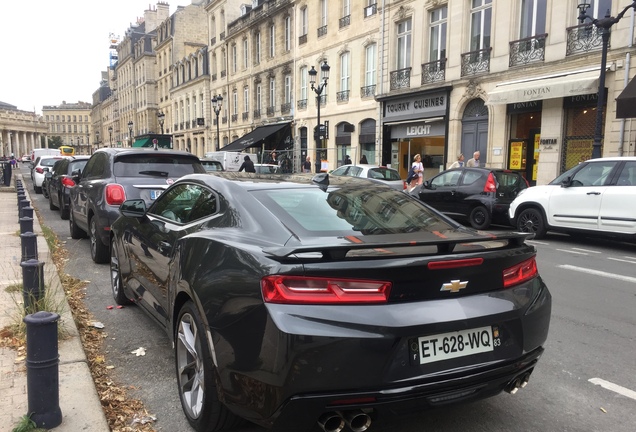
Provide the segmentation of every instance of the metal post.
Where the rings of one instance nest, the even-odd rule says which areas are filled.
[[[21,262],[25,262],[31,260],[37,260],[38,256],[37,241],[37,234],[30,232],[25,232],[20,234],[21,240]]]
[[[59,404],[59,360],[57,323],[60,317],[58,314],[44,311],[40,311],[26,316],[23,320],[26,325],[27,354],[26,358],[28,405],[28,412],[38,428],[52,429],[62,424],[62,414]]]
[[[27,312],[32,311],[33,307],[44,295],[44,275],[43,268],[45,263],[34,259],[30,259],[21,263],[23,278],[23,293],[24,307]]]
[[[29,232],[33,232],[33,218],[31,217],[26,217],[24,214],[23,217],[21,217],[19,221],[20,227],[20,232],[23,233]],[[23,208],[23,215],[25,212],[25,208]]]

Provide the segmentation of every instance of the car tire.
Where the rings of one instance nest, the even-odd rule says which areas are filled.
[[[481,205],[472,209],[469,216],[469,221],[472,227],[479,230],[487,229],[491,223],[491,216],[486,207]]]
[[[72,239],[79,239],[84,238],[86,237],[86,233],[76,224],[74,219],[72,209],[69,212],[69,228],[70,234]]]
[[[54,205],[52,197],[51,198],[50,194],[46,194],[48,195],[49,205],[49,209],[52,210],[58,210],[59,208],[58,206]]]
[[[189,301],[184,304],[179,312],[175,334],[175,361],[178,389],[183,410],[189,423],[197,432],[210,431],[218,431],[234,427],[242,423],[241,419],[232,413],[219,401],[214,376],[214,363],[210,356],[210,351],[201,318],[193,302]]]
[[[34,190],[36,194],[42,194],[42,187],[36,186],[34,184]]]
[[[98,233],[97,219],[94,215],[89,222],[89,233],[91,256],[92,260],[97,264],[101,264],[109,262],[109,255],[110,251],[108,246],[104,245]]]
[[[125,296],[121,275],[119,255],[114,244],[114,240],[111,241],[110,262],[111,286],[114,299],[118,305],[128,305],[132,303],[130,299]]]
[[[69,219],[70,213],[69,207],[64,205],[63,197],[62,195],[58,195],[58,202],[60,211],[60,215],[61,219],[65,220]]]
[[[546,223],[541,211],[535,208],[529,208],[522,211],[517,218],[517,229],[522,232],[534,233],[537,239],[544,237],[547,231]]]
[[[43,182],[41,187],[44,198],[49,199],[49,195],[47,187],[46,182]]]

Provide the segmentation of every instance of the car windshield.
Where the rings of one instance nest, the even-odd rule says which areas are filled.
[[[416,200],[398,191],[391,190],[371,191],[366,188],[345,188],[331,189],[326,193],[319,189],[311,189],[286,189],[253,191],[256,198],[265,204],[273,213],[293,230],[303,231],[305,236],[340,235],[350,235],[352,231],[364,234],[391,234],[423,231],[432,232],[455,228]]]
[[[379,167],[377,168],[373,168],[368,171],[367,177],[369,178],[388,181],[392,181],[401,180],[401,179],[397,171],[384,167]]]
[[[155,154],[151,155],[139,154],[134,155],[126,155],[120,156],[115,159],[114,170],[114,175],[118,177],[131,177],[148,176],[171,177],[181,177],[188,174],[197,173],[205,173],[206,171],[197,158],[170,154]]]
[[[510,190],[519,190],[527,188],[527,183],[520,174],[515,172],[501,171],[493,171],[497,181],[499,189]]]
[[[42,159],[40,162],[40,166],[51,167],[58,161],[61,159],[59,158],[45,158],[47,159]]]

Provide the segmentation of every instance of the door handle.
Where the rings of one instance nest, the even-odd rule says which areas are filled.
[[[587,195],[599,195],[602,193],[598,192],[588,192]]]

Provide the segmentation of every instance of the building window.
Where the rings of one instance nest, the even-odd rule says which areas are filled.
[[[491,43],[490,39],[491,35],[492,5],[492,0],[472,0],[471,19],[470,46],[470,51],[475,51],[487,49],[491,47]]]
[[[238,58],[237,47],[238,46],[234,45],[232,47],[232,69],[233,73],[236,73],[238,69],[237,68],[237,62]]]
[[[238,115],[238,95],[237,90],[234,90],[232,94],[232,114],[236,116]]]
[[[521,39],[546,33],[545,32],[547,0],[522,0],[521,7],[520,33],[519,36]]]
[[[248,68],[248,63],[249,53],[248,46],[248,42],[247,38],[243,40],[243,68],[246,69]]]
[[[291,81],[291,76],[289,75],[285,75],[284,79],[285,87],[284,100],[286,104],[290,104],[292,99],[292,95],[291,90],[292,92]]]
[[[270,58],[274,58],[275,56],[275,26],[272,24],[269,29],[269,54]]]
[[[246,86],[244,88],[244,108],[243,112],[247,113],[248,111],[249,113],[249,88],[250,87]]]
[[[397,69],[403,69],[411,67],[411,54],[412,22],[410,18],[397,24]]]
[[[366,59],[365,66],[365,86],[371,86],[376,84],[377,44],[372,44],[367,46],[365,50],[365,55]]]
[[[592,17],[601,18],[605,17],[606,13],[611,15],[612,0],[590,0],[584,3],[590,3],[590,7],[586,13]],[[577,4],[584,2],[578,1]],[[578,21],[577,19],[577,24],[579,24]]]
[[[299,75],[300,87],[299,100],[307,100],[308,82],[308,72],[307,67],[301,67],[299,73],[301,74]]]
[[[308,31],[308,12],[307,7],[303,7],[300,12],[300,35],[303,36],[307,35]]]
[[[430,12],[430,36],[429,61],[434,61],[444,59],[446,58],[446,42],[447,20],[447,7],[445,6]]]
[[[275,79],[273,76],[269,81],[269,99],[270,105],[269,105],[272,111],[275,106],[276,96],[276,92]],[[273,110],[272,113],[273,115]]]
[[[350,53],[345,51],[340,57],[340,91],[348,91],[350,82]]]
[[[255,39],[255,58],[256,64],[260,64],[261,60],[261,33],[257,31]]]
[[[260,83],[256,85],[256,98],[255,102],[256,106],[255,105],[255,110],[260,113],[260,112],[262,108],[262,88]]]
[[[320,26],[323,27],[327,26],[328,22],[328,17],[327,0],[320,0]]]
[[[291,49],[291,16],[290,18],[289,16],[285,18],[285,49],[288,53]]]

